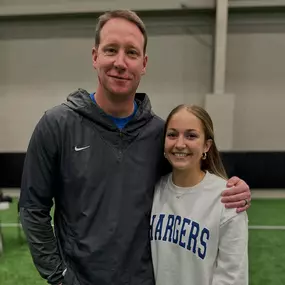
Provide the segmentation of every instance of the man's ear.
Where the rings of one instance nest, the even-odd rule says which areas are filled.
[[[96,48],[95,45],[92,49],[92,64],[95,69],[97,69],[97,65],[98,53],[98,48]]]
[[[146,72],[146,68],[148,60],[148,56],[146,55],[144,55],[143,64],[143,68],[141,73],[143,76]]]

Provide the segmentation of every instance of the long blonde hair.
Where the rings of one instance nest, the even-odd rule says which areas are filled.
[[[166,136],[166,132],[170,121],[174,114],[178,113],[180,110],[185,109],[191,113],[195,116],[201,121],[203,128],[205,136],[205,140],[212,139],[212,144],[208,152],[207,151],[207,156],[205,160],[201,160],[201,170],[206,170],[213,174],[225,179],[228,179],[224,166],[221,159],[220,154],[217,148],[214,137],[214,132],[213,123],[211,118],[207,111],[201,107],[196,105],[191,105],[181,104],[176,107],[171,111],[166,120],[165,127],[164,137]]]

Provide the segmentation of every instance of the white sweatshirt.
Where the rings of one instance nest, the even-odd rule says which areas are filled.
[[[225,180],[207,172],[203,180],[196,186],[189,188],[178,187],[172,183],[172,174],[163,177],[156,186],[151,219],[150,234],[152,254],[156,285],[248,285],[248,255],[247,251],[248,233],[248,221],[246,212],[237,214],[235,209],[227,209],[221,202],[221,192],[227,188]]]

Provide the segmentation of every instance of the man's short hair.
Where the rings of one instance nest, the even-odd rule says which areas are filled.
[[[115,18],[119,18],[124,19],[130,22],[135,24],[140,30],[143,35],[144,39],[144,53],[146,52],[147,42],[147,35],[145,25],[138,15],[133,11],[129,10],[112,10],[114,11],[109,11],[101,15],[96,26],[95,37],[95,45],[96,49],[99,46],[100,42],[100,34],[103,27],[108,21]]]

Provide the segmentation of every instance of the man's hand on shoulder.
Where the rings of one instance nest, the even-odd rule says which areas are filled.
[[[231,178],[228,181],[226,186],[231,189],[226,190],[222,192],[222,203],[225,203],[225,207],[228,208],[237,208],[237,213],[242,212],[246,210],[250,207],[251,195],[250,189],[246,182],[239,178],[235,176]]]

